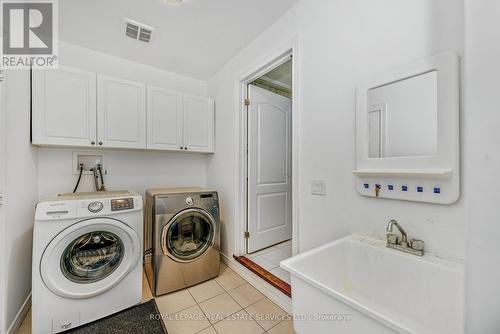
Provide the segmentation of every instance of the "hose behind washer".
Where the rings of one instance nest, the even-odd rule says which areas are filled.
[[[76,192],[80,183],[84,168],[82,164],[80,166],[80,170],[78,179],[75,187],[73,191],[73,193],[77,193]]]

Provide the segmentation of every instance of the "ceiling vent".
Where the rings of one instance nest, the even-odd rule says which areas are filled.
[[[126,36],[127,36],[136,40],[139,40],[148,43],[150,42],[152,33],[154,29],[154,28],[151,27],[136,21],[129,19],[125,19],[126,27]]]

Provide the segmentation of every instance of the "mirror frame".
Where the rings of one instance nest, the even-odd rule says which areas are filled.
[[[446,52],[409,65],[402,68],[390,71],[370,77],[358,86],[356,94],[356,168],[353,172],[357,177],[356,188],[359,193],[365,196],[390,198],[414,201],[448,204],[457,201],[460,195],[460,150],[459,127],[459,59],[457,54]],[[368,90],[428,73],[437,70],[437,87],[438,91],[437,112],[437,151],[435,155],[429,156],[387,157],[375,158],[369,158],[368,99]],[[398,189],[391,191],[383,187],[391,182],[399,186],[406,184],[409,190],[403,192]],[[382,185],[378,195],[373,191],[376,184]],[[418,187],[424,187],[423,193],[414,191]],[[430,190],[440,189],[439,193]],[[366,183],[371,186],[366,189]]]

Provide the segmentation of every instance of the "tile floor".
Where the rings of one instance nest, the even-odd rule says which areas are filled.
[[[166,327],[169,334],[230,334],[234,333],[243,334],[265,333],[274,334],[285,334],[294,333],[292,322],[288,314],[272,302],[228,267],[221,263],[221,272],[217,278],[186,289],[155,298],[160,312],[164,318]],[[31,311],[24,320],[18,332],[20,334],[31,334]],[[144,277],[143,282],[143,301],[149,300],[153,297]],[[280,257],[276,251],[276,254],[269,257],[276,259]]]
[[[248,255],[246,257],[270,272],[282,280],[290,284],[290,274],[286,271],[279,267],[279,262],[291,257],[292,257],[292,246],[290,240],[265,249]]]

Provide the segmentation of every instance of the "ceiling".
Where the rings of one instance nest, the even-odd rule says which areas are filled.
[[[61,40],[99,51],[195,78],[206,80],[295,4],[299,0],[185,0],[181,3],[172,4],[164,0],[59,0],[59,36]],[[138,41],[125,36],[125,17],[145,24],[154,28],[150,44]]]

